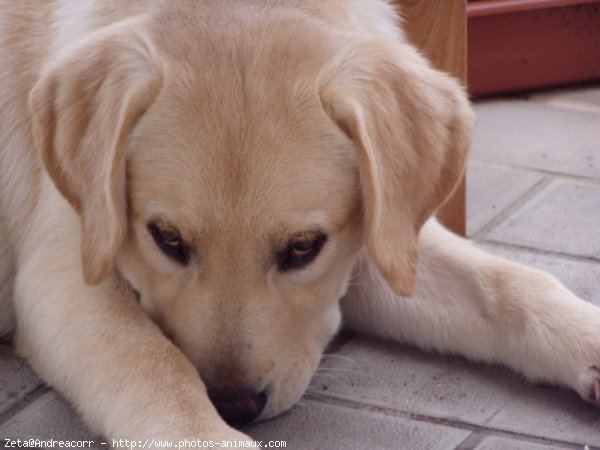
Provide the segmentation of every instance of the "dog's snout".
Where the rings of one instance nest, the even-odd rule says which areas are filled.
[[[229,425],[236,426],[242,425],[250,422],[258,417],[265,407],[267,400],[267,395],[265,391],[257,392],[248,388],[234,390],[228,389],[209,389],[208,394],[220,415]]]

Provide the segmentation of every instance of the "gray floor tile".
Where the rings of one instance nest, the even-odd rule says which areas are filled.
[[[600,211],[600,186],[584,184],[561,180],[556,180],[531,200],[524,205],[510,218],[487,234],[486,238],[495,241],[515,244],[527,247],[590,258],[600,259],[600,224],[598,215]]]
[[[7,438],[36,439],[47,440],[51,439],[60,440],[93,440],[96,445],[90,448],[102,448],[100,444],[101,440],[95,437],[82,423],[77,415],[61,397],[55,391],[50,391],[37,399],[6,422],[0,426],[0,436]]]
[[[503,368],[476,364],[457,357],[448,357],[422,352],[412,348],[360,337],[346,344],[338,353],[342,358],[327,359],[311,385],[310,391],[320,395],[349,400],[412,414],[417,414],[475,424],[483,424],[497,412],[514,395],[518,394],[522,383],[519,378]]]
[[[564,173],[575,174],[597,180],[600,180],[600,122],[598,125],[598,131],[590,141],[585,144],[564,161],[561,166],[560,171]]]
[[[12,348],[7,345],[0,345],[0,414],[5,412],[16,403],[32,392],[42,384],[40,380],[25,362],[21,359],[15,356]]]
[[[540,437],[575,443],[582,445],[600,446],[600,413],[597,408],[582,401],[572,401],[576,397],[570,392],[549,387],[538,387],[534,390],[524,390],[521,395],[513,397],[487,424],[488,427]],[[546,395],[539,395],[539,391],[546,391]]]
[[[515,440],[506,438],[492,437],[485,437],[482,441],[474,450],[563,450],[570,447],[559,446],[551,445],[552,446],[537,444],[527,441]]]
[[[245,428],[244,430],[257,440],[285,440],[288,444],[287,448],[307,450],[313,449],[342,450],[386,449],[415,449],[444,450],[453,449],[469,435],[470,431],[395,417],[371,411],[346,408],[315,401],[304,400],[283,416]]]
[[[577,295],[585,300],[600,306],[600,291],[598,279],[600,281],[600,262],[579,261],[558,256],[533,252],[512,247],[505,247],[501,245],[486,243],[478,243],[477,246],[498,255],[545,271],[555,276],[568,288]]]
[[[600,415],[597,409],[589,405],[579,398],[577,394],[566,389],[530,384],[511,372],[500,367],[468,362],[461,358],[430,354],[409,348],[359,337],[345,345],[339,353],[345,359],[333,359],[324,364],[324,373],[331,369],[331,378],[316,377],[311,386],[311,391],[326,397],[349,400],[363,404],[387,408],[391,410],[482,426],[562,441],[599,445],[600,439]]]
[[[476,104],[477,122],[472,143],[472,154],[474,158],[566,174],[600,178],[600,166],[597,153],[598,143],[600,139],[600,113],[560,108],[538,103],[515,100],[501,100]]]
[[[472,160],[468,162],[467,177],[467,232],[469,236],[473,234],[545,177],[535,172],[490,164]]]

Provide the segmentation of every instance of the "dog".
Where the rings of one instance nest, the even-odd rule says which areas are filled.
[[[434,215],[463,174],[474,117],[463,89],[450,77],[436,70],[406,41],[393,8],[383,0],[58,0],[54,2],[0,2],[0,232],[1,330],[40,376],[71,402],[92,429],[110,439],[201,439],[253,441],[234,427],[274,416],[291,407],[303,394],[328,342],[341,326],[364,333],[510,367],[532,381],[545,381],[575,389],[584,400],[600,405],[600,309],[576,297],[550,275],[482,252],[438,223]]]

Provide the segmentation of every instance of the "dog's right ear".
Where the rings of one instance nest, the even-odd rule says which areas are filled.
[[[91,284],[98,283],[112,271],[116,255],[122,243],[127,228],[125,154],[124,147],[130,131],[137,121],[153,102],[162,85],[160,65],[153,46],[140,27],[134,27],[130,24],[120,24],[93,36],[76,47],[69,50],[46,68],[31,92],[29,105],[33,121],[34,138],[46,170],[56,187],[78,213],[82,223],[82,238],[81,249],[83,273],[86,281]]]
[[[418,234],[421,227],[451,193],[463,173],[474,117],[462,88],[448,76],[431,68],[425,59],[409,44],[366,36],[356,41],[348,40],[337,57],[331,60],[320,85],[320,99],[327,115],[353,142],[357,153],[363,201],[366,247],[372,260],[389,286],[401,295],[410,295],[414,289],[418,256]]]

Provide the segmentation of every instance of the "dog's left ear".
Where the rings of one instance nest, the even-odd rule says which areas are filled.
[[[59,58],[45,69],[30,94],[30,110],[32,115],[34,136],[44,167],[56,187],[79,214],[82,227],[81,255],[84,279],[91,284],[98,283],[110,273],[127,229],[125,145],[131,129],[154,100],[162,84],[153,48],[143,31],[143,27],[128,23],[122,23],[91,37]]]
[[[450,77],[431,68],[426,60],[407,44],[376,40],[367,42],[352,43],[327,69],[320,86],[321,101],[326,113],[353,142],[358,156],[363,203],[367,250],[374,263],[391,288],[401,295],[410,295],[414,287],[418,254],[418,234],[423,224],[448,197],[463,173],[474,117],[462,88]]]

